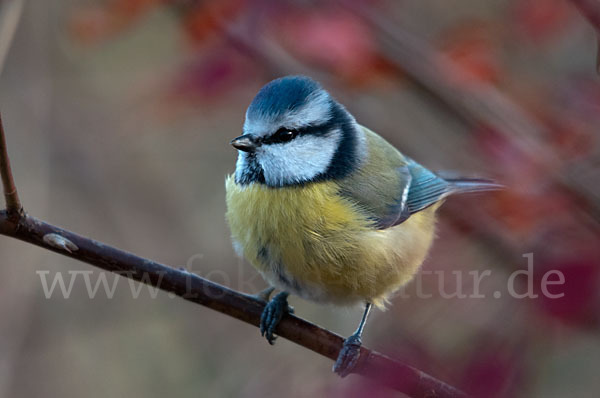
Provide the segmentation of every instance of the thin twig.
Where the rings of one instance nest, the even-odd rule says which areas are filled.
[[[264,303],[253,296],[240,293],[190,273],[161,264],[152,261],[73,233],[26,215],[19,217],[17,228],[13,228],[6,211],[0,211],[0,233],[90,264],[125,277],[145,283],[177,295],[185,299],[231,316],[247,323],[258,326]],[[465,394],[453,387],[415,368],[363,347],[356,372],[413,397],[435,397],[446,398],[465,397]],[[342,337],[307,321],[290,314],[284,317],[275,331],[278,335],[333,360],[336,359],[343,342]]]
[[[0,175],[2,182],[6,206],[6,209],[9,214],[16,214],[21,212],[22,208],[12,174],[7,148],[5,134],[3,126],[1,114],[0,115]]]

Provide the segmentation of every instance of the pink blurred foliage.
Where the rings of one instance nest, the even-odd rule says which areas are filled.
[[[518,35],[523,40],[538,44],[543,43],[550,42],[562,33],[571,23],[576,12],[566,0],[512,0],[512,18]]]
[[[501,58],[495,25],[492,21],[482,20],[465,20],[441,32],[439,42],[441,53],[447,56],[460,67],[461,74],[456,74],[454,70],[444,70],[448,74],[447,79],[458,85],[469,86],[480,83],[497,83],[504,73],[500,57]]]
[[[392,68],[379,53],[373,33],[363,20],[356,16],[337,8],[329,7],[320,7],[312,9],[289,9],[279,13],[278,18],[273,19],[273,28],[277,31],[277,35],[290,52],[305,62],[326,70],[342,78],[349,84],[362,85],[380,77],[379,75]]]
[[[201,45],[211,38],[221,35],[228,24],[241,14],[247,7],[251,7],[253,2],[246,0],[221,0],[219,1],[203,1],[191,2],[180,9],[180,13],[182,22],[182,27],[191,43],[197,45]]]
[[[560,115],[561,119],[556,129],[555,148],[570,159],[583,158],[591,155],[598,142],[597,127],[600,122],[600,84],[597,79],[586,76],[579,76],[575,75],[567,78],[556,88],[555,101],[557,109],[552,114],[556,116]]]
[[[241,84],[248,80],[255,73],[260,73],[248,59],[226,43],[214,43],[209,55],[200,56],[185,64],[178,73],[173,76],[173,81],[167,95],[168,99],[178,102],[206,102],[213,105]]]
[[[95,4],[75,7],[71,15],[69,23],[72,36],[80,43],[87,46],[95,46],[112,39],[125,30],[133,27],[138,20],[155,7],[162,5],[170,6],[180,18],[182,32],[191,54],[198,54],[175,71],[171,78],[172,84],[167,88],[163,102],[171,105],[186,102],[208,102],[213,103],[226,94],[232,91],[248,77],[257,72],[250,61],[232,47],[228,41],[223,39],[223,32],[227,24],[237,17],[247,4],[247,0],[223,0],[218,2],[173,0],[111,0],[101,5]]]
[[[512,396],[510,389],[514,389],[516,379],[522,378],[523,350],[513,344],[501,342],[497,337],[491,336],[487,338],[481,336],[474,344],[470,355],[466,360],[462,372],[460,386],[470,396],[476,398],[491,398]],[[521,385],[521,391],[525,388]]]
[[[597,288],[600,284],[600,250],[596,249],[594,254],[588,246],[578,245],[570,248],[571,253],[560,258],[549,258],[536,265],[536,280],[534,284],[537,290],[539,297],[536,301],[540,308],[544,313],[557,320],[575,327],[580,327],[588,329],[597,329],[600,325],[600,292]],[[551,294],[565,294],[561,297],[553,298],[546,295],[541,290],[543,275],[550,271],[558,271],[564,275],[564,284],[546,286]],[[554,275],[547,280],[554,281],[559,281],[558,277]]]
[[[527,88],[528,92],[524,95],[525,90],[514,95],[520,100],[521,105],[533,117],[535,121],[545,128],[546,134],[540,138],[552,151],[558,163],[554,165],[557,169],[561,169],[574,160],[587,157],[592,153],[596,142],[595,125],[599,119],[597,115],[589,118],[586,114],[599,105],[598,98],[594,98],[594,88],[598,90],[598,84],[594,82],[588,82],[589,87],[584,90],[581,84],[577,84],[575,79],[567,79],[558,81],[554,84],[535,88],[531,87]],[[566,89],[570,92],[568,96]]]
[[[473,131],[475,142],[475,148],[483,154],[481,155],[494,165],[494,169],[502,176],[502,182],[510,188],[491,197],[492,201],[487,209],[513,234],[524,237],[532,236],[539,221],[544,219],[549,207],[561,206],[556,202],[545,196],[541,185],[545,183],[544,170],[535,160],[530,158],[521,150],[505,135],[499,133],[493,129],[485,126],[480,126]]]
[[[208,39],[217,35],[222,32],[224,23],[233,19],[243,10],[248,0],[221,0],[217,2],[209,1],[177,0],[110,0],[100,4],[89,4],[77,6],[73,9],[69,18],[69,25],[72,36],[83,44],[90,45],[95,45],[112,38],[123,31],[133,27],[138,20],[150,11],[159,6],[168,6],[180,16],[182,29],[191,42],[197,44],[202,43]]]
[[[132,26],[138,20],[147,12],[165,0],[111,0],[101,4],[89,4],[77,6],[73,9],[69,18],[69,29],[73,37],[81,43],[87,45],[97,45],[111,38]]]
[[[564,111],[571,113],[575,113],[574,117],[577,117],[581,122],[585,121],[589,123],[600,121],[600,83],[596,77],[574,75],[565,80],[559,87],[558,103]]]

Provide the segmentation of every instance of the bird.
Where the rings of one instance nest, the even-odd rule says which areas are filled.
[[[239,151],[234,172],[226,178],[226,215],[235,251],[255,267],[270,286],[262,295],[266,302],[260,321],[260,331],[270,344],[274,344],[276,328],[282,317],[293,310],[288,303],[290,293],[313,302],[349,306],[364,305],[363,315],[356,331],[345,339],[333,368],[334,372],[343,377],[353,372],[358,361],[364,328],[372,306],[384,310],[391,296],[413,278],[426,258],[435,236],[436,211],[448,196],[462,193],[498,190],[503,186],[490,180],[452,177],[433,172],[403,154],[378,134],[359,124],[349,111],[316,81],[307,76],[284,76],[268,83],[261,88],[247,108],[241,136],[233,139],[230,144]],[[269,300],[274,288],[280,291]]]

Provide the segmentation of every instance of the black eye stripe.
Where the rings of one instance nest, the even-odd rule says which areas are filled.
[[[288,142],[292,140],[299,134],[297,130],[290,129],[284,128],[280,128],[277,132],[263,139],[263,144],[275,144]]]
[[[299,128],[294,129],[290,129],[283,127],[278,130],[273,134],[262,139],[262,144],[273,144],[289,142],[298,136],[305,135],[310,135],[321,136],[325,134],[331,130],[335,125],[335,120],[331,120],[327,122],[319,125],[312,125],[306,126]],[[290,139],[284,138],[286,133],[293,133]]]

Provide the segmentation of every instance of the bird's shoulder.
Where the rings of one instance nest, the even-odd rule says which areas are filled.
[[[411,178],[408,166],[410,160],[382,137],[365,127],[361,126],[365,139],[366,153],[360,165],[350,175],[339,181],[340,193],[356,203],[381,229],[393,225],[401,216]]]
[[[368,167],[374,164],[380,164],[382,163],[387,164],[392,167],[397,167],[405,165],[409,162],[408,158],[404,156],[401,152],[381,136],[368,128],[360,125],[361,130],[364,135],[368,151],[367,161],[364,166]]]

